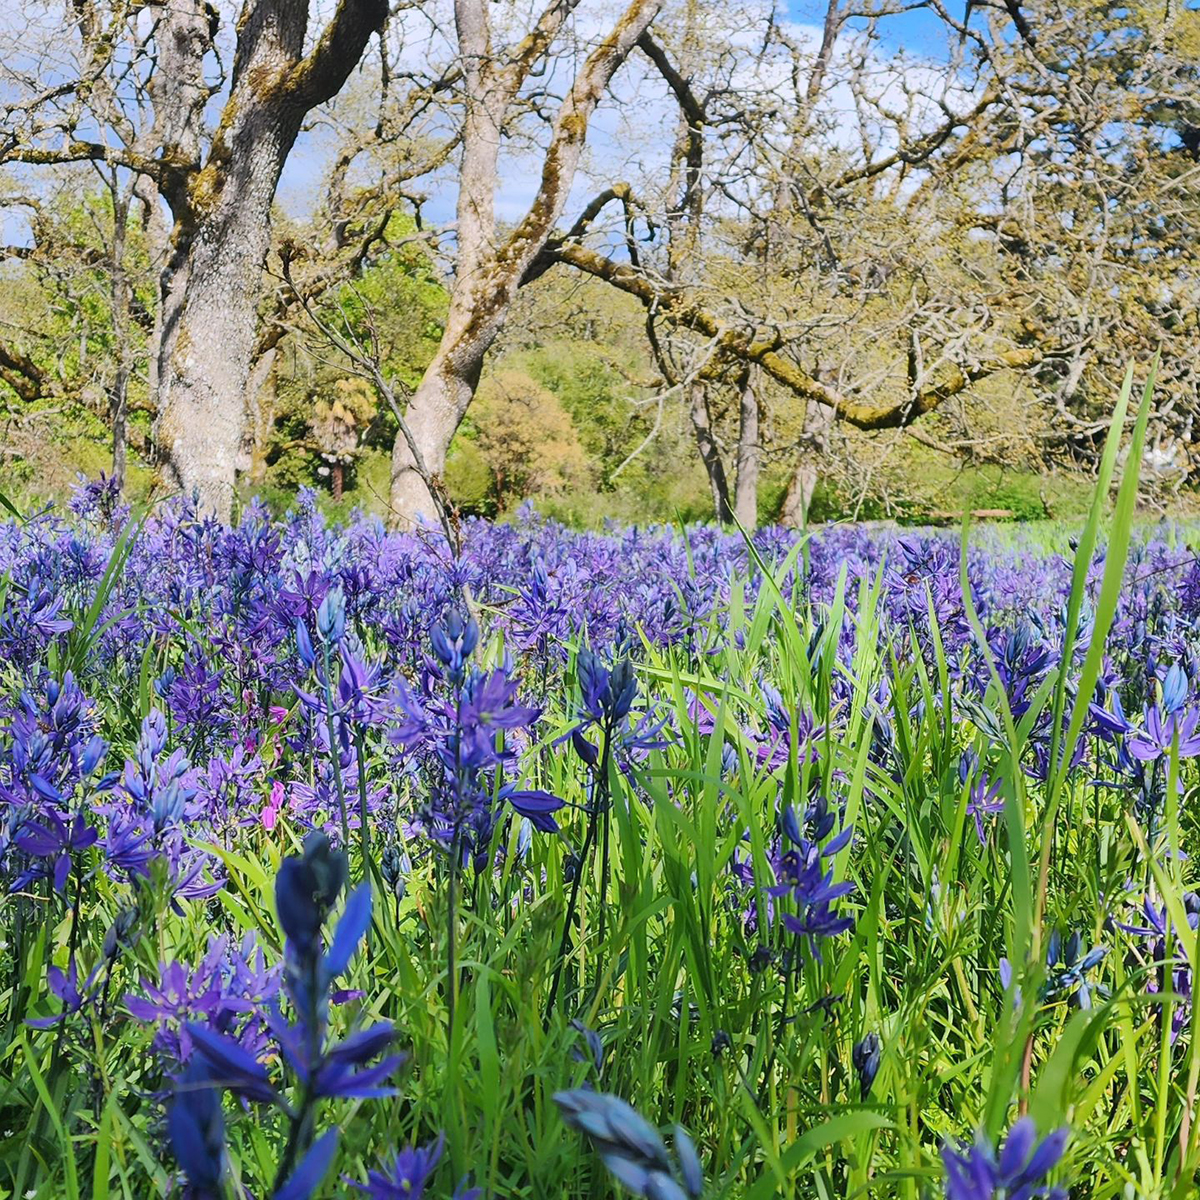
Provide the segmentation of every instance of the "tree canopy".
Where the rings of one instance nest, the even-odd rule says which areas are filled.
[[[325,24],[292,0],[246,0],[240,9],[190,3],[168,8],[89,2],[2,33],[0,192],[7,234],[0,316],[0,389],[7,460],[29,463],[43,433],[108,439],[121,476],[128,442],[142,484],[195,489],[219,512],[240,490],[313,484],[379,507],[397,523],[463,506],[496,513],[533,495],[549,503],[641,492],[651,509],[797,520],[820,499],[854,511],[934,511],[921,482],[990,469],[1027,476],[1093,467],[1123,364],[1164,349],[1147,465],[1160,491],[1188,485],[1198,389],[1197,214],[1200,210],[1200,13],[1186,6],[1027,3],[826,5],[808,22],[770,4],[632,0],[619,13],[581,1],[413,3],[389,11],[370,0],[342,0]],[[275,194],[287,170],[307,174],[314,203],[285,213]],[[572,467],[518,469],[519,457]]]

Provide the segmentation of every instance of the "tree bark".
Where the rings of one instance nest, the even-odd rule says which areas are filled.
[[[449,445],[477,388],[485,354],[500,329],[446,343],[451,330],[448,323],[442,345],[424,374],[407,407],[406,421],[423,464],[424,472],[418,466],[407,439],[402,432],[394,442],[390,496],[393,522],[403,527],[414,525],[422,518],[433,519],[438,505],[424,479],[436,481],[443,477]]]
[[[267,440],[275,419],[277,385],[275,367],[278,356],[278,347],[273,345],[255,358],[249,374],[246,390],[246,398],[248,411],[244,444],[250,463],[248,474],[252,484],[260,484],[265,480]]]
[[[751,531],[757,528],[757,506],[760,469],[760,417],[758,387],[759,382],[758,373],[760,369],[749,365],[743,372],[739,381],[739,436],[737,449],[734,516],[743,529]]]
[[[713,501],[714,518],[721,524],[729,523],[733,514],[725,468],[712,428],[706,386],[702,381],[693,381],[689,386],[689,409],[692,426],[701,460],[705,468]]]
[[[834,411],[810,401],[806,407],[802,436],[798,450],[798,460],[784,497],[779,518],[780,524],[794,529],[806,526],[812,499],[819,476],[819,464],[828,447],[828,442],[835,418]]]
[[[159,397],[155,435],[166,481],[184,492],[198,495],[202,507],[227,521],[231,510],[236,474],[240,467],[245,394],[254,339],[263,264],[269,244],[271,203],[286,158],[299,127],[299,120],[280,121],[268,109],[246,115],[242,128],[236,131],[232,169],[222,182],[220,197],[197,230],[179,301],[168,292],[162,300],[168,317],[159,351]]]

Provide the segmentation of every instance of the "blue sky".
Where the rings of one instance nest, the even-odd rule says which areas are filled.
[[[302,135],[285,169],[278,195],[279,203],[286,212],[302,218],[311,210],[330,149],[327,136]],[[944,60],[946,56],[946,29],[938,17],[927,10],[919,9],[881,19],[877,27],[883,49],[894,52],[902,49],[915,59]],[[793,20],[814,29],[814,38],[818,37],[825,10],[823,0],[791,0],[786,11]],[[448,195],[435,197],[429,207],[429,216],[435,220],[446,220],[451,218],[452,200]],[[500,191],[512,194],[521,190],[523,180],[502,180]]]
[[[928,58],[941,58],[945,57],[946,27],[936,14],[926,9],[919,9],[887,17],[879,22],[878,29],[882,41],[891,48],[902,48],[918,56]],[[817,0],[794,0],[788,6],[789,14],[794,20],[808,24],[821,24],[826,7]]]

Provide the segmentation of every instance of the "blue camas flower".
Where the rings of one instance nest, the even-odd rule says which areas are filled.
[[[468,659],[478,643],[478,628],[451,610],[429,633],[437,662],[424,672],[419,692],[397,680],[393,699],[399,721],[390,732],[390,738],[413,754],[424,771],[429,788],[418,821],[434,842],[458,855],[469,856],[479,869],[486,865],[493,832],[507,805],[538,828],[549,833],[558,829],[554,815],[565,803],[550,793],[503,780],[503,773],[515,760],[509,736],[535,723],[541,710],[518,702],[518,686],[509,661],[489,672],[469,665]]]
[[[327,643],[340,644],[345,633],[346,617],[345,595],[340,587],[334,587],[323,597],[316,614],[316,623],[319,636]]]
[[[58,966],[50,966],[47,971],[47,985],[51,993],[61,1001],[62,1008],[60,1013],[49,1017],[27,1019],[26,1024],[34,1028],[41,1029],[53,1027],[81,1010],[91,997],[91,991],[103,963],[98,963],[80,988],[77,962],[73,956],[69,960],[68,970],[64,973]]]
[[[1162,684],[1162,707],[1164,711],[1174,714],[1182,710],[1188,698],[1190,683],[1187,675],[1180,663],[1175,663],[1168,670]]]
[[[435,655],[445,668],[451,681],[461,684],[464,677],[465,665],[479,642],[479,627],[473,617],[463,618],[456,609],[451,608],[430,630],[430,641]]]
[[[1146,711],[1144,728],[1134,733],[1128,740],[1128,751],[1132,757],[1142,762],[1151,762],[1170,753],[1174,739],[1178,736],[1178,756],[1182,759],[1200,756],[1200,710],[1178,711],[1162,710],[1156,704]]]
[[[783,838],[771,860],[777,883],[767,889],[767,895],[776,900],[790,899],[793,911],[782,911],[782,925],[798,937],[815,959],[820,960],[820,942],[855,927],[853,918],[839,914],[835,906],[837,901],[853,892],[855,886],[849,881],[835,882],[831,859],[849,844],[853,831],[849,826],[831,838],[836,817],[822,796],[806,811],[805,830],[801,830],[794,809],[785,809],[780,820]]]
[[[155,1025],[154,1048],[173,1064],[187,1064],[194,1054],[190,1026],[198,1021],[218,1032],[232,1036],[254,1056],[266,1049],[265,1011],[277,1001],[280,983],[280,968],[268,965],[252,934],[247,933],[239,947],[231,947],[226,936],[210,938],[208,951],[194,969],[178,961],[161,965],[157,983],[146,976],[140,980],[140,992],[126,994],[125,1006],[134,1019]]]
[[[668,1152],[658,1131],[627,1102],[616,1096],[582,1088],[555,1093],[554,1098],[566,1123],[584,1133],[592,1143],[608,1170],[631,1192],[648,1200],[684,1200],[699,1197],[703,1189],[703,1174],[694,1143],[682,1126],[676,1126],[674,1133],[674,1161]]]
[[[214,1082],[212,1070],[204,1060],[197,1059],[175,1080],[173,1096],[167,1115],[168,1137],[176,1158],[188,1181],[192,1200],[220,1200],[225,1169],[225,1129],[220,1092]]]
[[[1060,1161],[1069,1135],[1068,1128],[1057,1129],[1038,1143],[1034,1121],[1026,1116],[1014,1123],[998,1155],[983,1133],[978,1135],[973,1145],[966,1149],[947,1143],[943,1144],[941,1154],[945,1171],[945,1200],[1067,1200],[1067,1189],[1047,1185],[1046,1177]]]
[[[275,891],[277,913],[291,950],[299,957],[306,959],[314,953],[320,932],[346,882],[348,871],[345,851],[334,851],[324,834],[313,833],[305,840],[303,855],[286,857],[277,873]]]
[[[870,1093],[880,1065],[881,1057],[881,1044],[878,1034],[869,1031],[852,1049],[852,1060],[860,1086],[860,1099],[865,1101]]]
[[[978,839],[981,845],[986,845],[987,835],[984,821],[1003,812],[1004,800],[1001,794],[1002,780],[991,781],[986,773],[981,772],[972,782],[968,799],[967,812],[974,820]]]
[[[598,731],[601,744],[622,759],[666,746],[661,734],[667,719],[658,715],[652,706],[633,712],[638,693],[636,674],[627,655],[622,654],[609,666],[595,652],[585,648],[579,651],[576,661],[576,675],[580,691],[580,702],[576,725],[560,741],[570,740],[576,752],[588,767],[594,767],[602,758],[601,748],[584,736],[594,729]]]
[[[1084,952],[1082,937],[1078,931],[1073,932],[1064,944],[1058,930],[1053,930],[1049,938],[1047,952],[1047,965],[1050,974],[1045,990],[1046,997],[1066,997],[1076,1006],[1084,1010],[1092,1008],[1092,991],[1104,991],[1088,979],[1089,974],[1102,962],[1108,951],[1104,946],[1095,946]]]
[[[371,921],[371,890],[365,883],[351,893],[326,949],[321,933],[346,884],[346,855],[333,849],[325,835],[316,831],[305,840],[303,854],[285,859],[276,876],[277,913],[286,938],[283,984],[295,1018],[289,1022],[273,998],[261,1011],[274,1046],[248,1044],[213,1024],[187,1021],[182,1028],[195,1053],[176,1087],[171,1119],[172,1144],[197,1196],[216,1195],[221,1175],[220,1132],[209,1097],[192,1093],[226,1089],[247,1100],[279,1108],[287,1117],[289,1133],[275,1182],[274,1200],[308,1200],[327,1173],[337,1149],[337,1128],[313,1139],[317,1105],[321,1098],[364,1099],[394,1094],[385,1083],[404,1058],[395,1054],[371,1065],[390,1045],[395,1034],[389,1022],[379,1022],[331,1044],[326,1036],[331,987],[347,968]],[[296,1081],[290,1102],[269,1071],[267,1061],[285,1064]],[[158,1006],[149,1002],[145,1016],[153,1016]]]
[[[590,650],[584,649],[578,653],[576,667],[581,693],[581,708],[587,718],[596,723],[607,722],[614,723],[627,716],[637,695],[637,681],[628,656],[621,656],[611,668],[605,666],[602,660]]]
[[[1141,921],[1114,922],[1118,928],[1142,940],[1143,946],[1131,948],[1126,967],[1140,967],[1148,973],[1147,989],[1152,995],[1172,991],[1180,1000],[1171,1009],[1171,1039],[1173,1043],[1189,1022],[1192,1008],[1193,976],[1184,941],[1177,929],[1172,930],[1173,954],[1168,958],[1168,930],[1173,924],[1166,905],[1159,906],[1151,895],[1145,895],[1139,904]],[[1183,905],[1191,937],[1200,925],[1200,897],[1192,891],[1183,895]]]
[[[440,1135],[435,1142],[423,1147],[407,1146],[394,1153],[381,1170],[370,1170],[365,1184],[343,1177],[350,1186],[374,1200],[423,1200],[426,1186],[438,1166],[444,1147],[444,1135]],[[468,1189],[464,1182],[454,1193],[455,1200],[475,1200],[480,1194],[479,1189]]]
[[[48,865],[27,871],[14,882],[13,890],[19,890],[35,878],[45,875],[52,877],[54,889],[61,893],[65,887],[72,865],[72,856],[94,845],[98,838],[97,830],[88,824],[82,812],[77,812],[69,824],[53,811],[47,813],[39,820],[32,820],[25,825],[15,839],[17,847],[33,857],[53,861],[53,866]]]

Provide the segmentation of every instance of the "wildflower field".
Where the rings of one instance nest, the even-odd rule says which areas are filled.
[[[1083,528],[934,533],[764,530],[750,539],[705,528],[575,533],[531,516],[512,525],[466,524],[458,547],[432,530],[390,535],[370,520],[329,528],[305,495],[283,522],[252,508],[227,529],[179,502],[130,513],[103,483],[81,487],[69,511],[11,512],[0,530],[0,1196],[23,1197],[677,1197],[1161,1197],[1195,1194],[1200,1060],[1191,1020],[1200,900],[1193,891],[1200,726],[1200,578],[1194,530],[1132,523],[1145,403],[1124,471],[1111,434],[1091,518]]]

